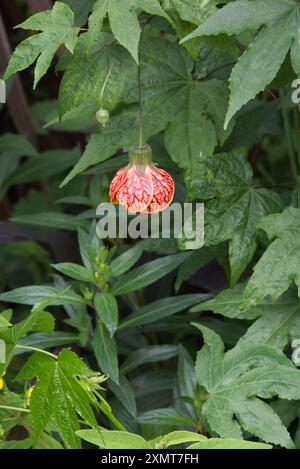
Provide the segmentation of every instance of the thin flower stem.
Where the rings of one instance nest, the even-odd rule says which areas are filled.
[[[103,105],[103,100],[104,92],[108,82],[110,76],[114,65],[116,61],[116,58],[115,58],[112,63],[109,70],[102,87],[101,92],[100,98],[100,102],[101,108]]]
[[[38,352],[46,355],[51,357],[52,358],[56,360],[58,359],[57,355],[55,355],[48,351],[33,347],[21,345],[16,345],[15,348],[17,349],[24,350],[28,350]]]
[[[113,424],[118,430],[127,432],[127,430],[118,420],[113,414],[112,412],[105,408],[102,404],[97,401],[95,403],[99,409],[100,410],[102,411]],[[94,391],[94,394],[101,400],[103,400],[102,396],[96,391]]]
[[[30,410],[23,408],[13,407],[15,406],[0,405],[0,409],[7,410],[17,411],[20,412],[29,413],[30,411]]]
[[[142,96],[141,75],[141,46],[142,42],[143,28],[142,29],[139,45],[138,62],[138,90],[139,110],[139,146],[142,147],[144,142],[143,135],[143,109]]]

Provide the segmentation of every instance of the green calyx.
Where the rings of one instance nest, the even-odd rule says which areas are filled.
[[[142,146],[136,145],[132,147],[129,151],[129,159],[130,163],[141,165],[150,164],[152,161],[152,151],[151,147],[147,144],[145,144]]]

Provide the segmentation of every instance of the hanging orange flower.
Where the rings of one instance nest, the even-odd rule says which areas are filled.
[[[133,146],[129,152],[129,164],[125,167],[119,170],[113,179],[110,186],[110,199],[112,203],[118,203],[122,205],[127,209],[129,213],[149,213],[151,214],[159,212],[167,208],[173,200],[174,192],[174,182],[171,176],[164,170],[157,168],[152,162],[152,151],[150,146],[146,144],[143,146]]]

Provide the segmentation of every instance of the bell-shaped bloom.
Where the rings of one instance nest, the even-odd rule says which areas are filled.
[[[142,147],[138,146],[132,147],[129,153],[129,164],[125,167],[119,170],[113,179],[110,186],[110,199],[112,203],[118,203],[122,205],[131,213],[154,213],[162,211],[169,206],[173,199],[174,193],[174,182],[170,175],[164,170],[157,168],[152,162],[152,152],[150,146],[146,144]]]

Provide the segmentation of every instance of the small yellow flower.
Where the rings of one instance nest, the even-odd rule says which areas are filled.
[[[7,373],[5,372],[4,371],[0,377],[0,390],[2,390],[4,386],[4,382],[5,383],[3,379],[3,376]]]
[[[32,386],[27,390],[26,394],[28,401],[29,402],[32,395],[33,389],[34,391],[34,386]]]

